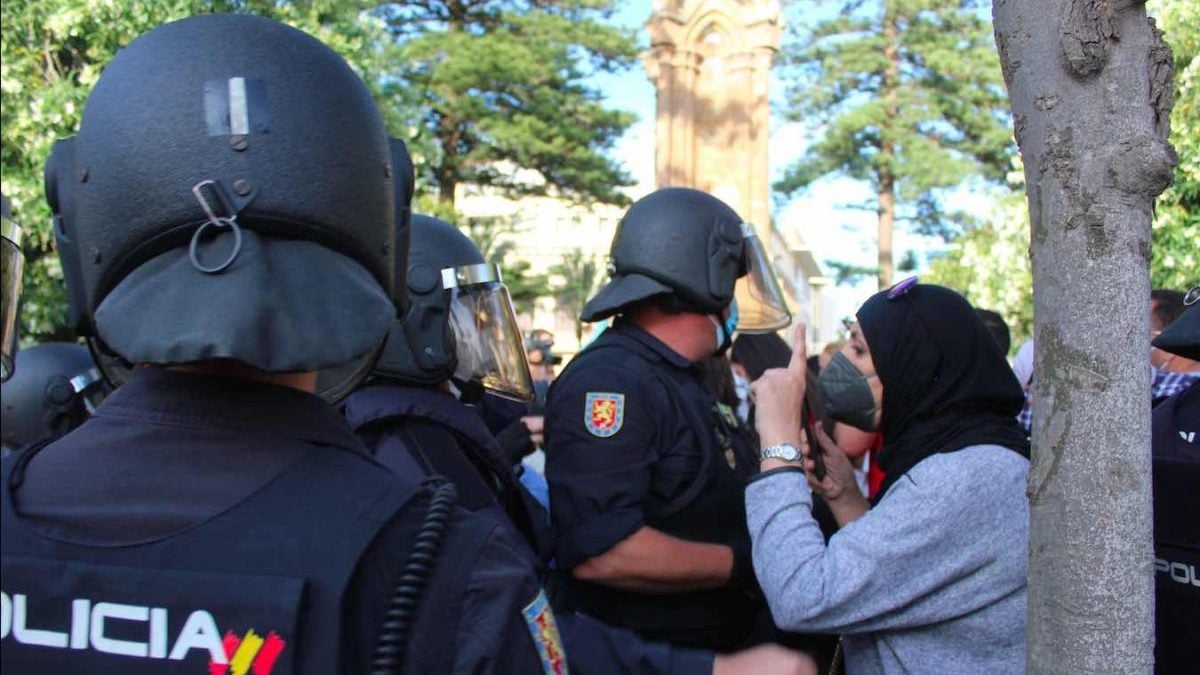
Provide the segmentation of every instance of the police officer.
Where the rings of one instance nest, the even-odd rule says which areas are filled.
[[[14,376],[2,385],[0,431],[4,455],[44,440],[60,437],[83,423],[107,393],[107,388],[86,346],[70,343],[43,343],[20,351],[16,358],[16,370]]]
[[[21,229],[11,214],[10,202],[6,196],[0,195],[0,280],[0,382],[8,380],[13,374],[14,359],[17,347],[16,328],[16,316],[21,288],[23,265],[23,256],[21,248]]]
[[[1156,619],[1155,669],[1157,673],[1185,672],[1195,664],[1195,646],[1200,639],[1200,528],[1195,515],[1200,511],[1200,414],[1200,383],[1194,385],[1156,405],[1152,414],[1152,445],[1155,549]],[[1153,346],[1187,359],[1200,360],[1200,286],[1188,293],[1189,308],[1153,341]]]
[[[410,306],[404,320],[396,322],[371,382],[347,398],[345,411],[355,431],[373,451],[375,457],[401,475],[441,475],[450,477],[458,488],[461,504],[505,526],[523,541],[527,568],[544,577],[551,553],[548,516],[517,481],[503,451],[470,401],[478,401],[484,390],[511,400],[529,400],[533,388],[508,294],[495,265],[488,265],[471,241],[451,224],[418,214],[412,218],[408,281]],[[768,649],[715,659],[711,652],[647,642],[629,630],[615,629],[586,616],[562,612],[556,616],[573,673],[708,673],[728,667],[731,672],[801,672],[808,659],[779,649]]]
[[[791,322],[776,282],[751,227],[719,199],[694,189],[663,188],[636,202],[623,217],[611,247],[610,282],[584,307],[583,320],[593,322],[616,316],[616,322],[567,366],[550,390],[546,420],[547,470],[559,568],[564,571],[565,605],[651,638],[723,651],[770,635],[755,632],[755,625],[769,624],[753,577],[742,491],[756,464],[756,451],[736,429],[737,417],[721,415],[703,385],[700,361],[728,349],[734,331],[775,330]]]
[[[442,475],[451,479],[458,488],[458,505],[488,516],[531,545],[538,562],[550,555],[548,516],[519,485],[513,469],[475,407],[486,391],[522,402],[533,397],[533,387],[508,294],[495,265],[487,264],[473,243],[453,225],[427,216],[412,216],[407,286],[409,306],[404,318],[396,321],[383,353],[375,366],[373,381],[348,397],[343,408],[352,426],[380,462],[402,476]]]
[[[395,200],[409,203],[412,177],[398,194],[392,180],[408,157],[394,157],[368,89],[340,57],[313,38],[281,23],[244,15],[209,15],[161,26],[125,47],[107,67],[86,103],[79,135],[56,145],[47,168],[47,190],[76,326],[112,364],[121,363],[128,378],[81,428],[54,442],[9,458],[2,463],[3,645],[0,656],[4,673],[89,672],[331,673],[336,672],[529,672],[542,663],[531,639],[505,641],[539,588],[531,575],[513,575],[514,543],[494,524],[451,508],[453,488],[429,491],[397,479],[368,455],[335,408],[315,395],[319,370],[341,366],[349,376],[370,366],[396,314],[392,278],[403,278],[403,255],[396,265]],[[548,631],[554,626],[550,613],[538,613]]]
[[[544,330],[536,330],[531,332],[526,341],[526,352],[534,378],[535,398],[536,413],[543,413],[549,387],[554,378],[554,369],[562,364],[562,356],[554,352],[554,340],[552,334]]]

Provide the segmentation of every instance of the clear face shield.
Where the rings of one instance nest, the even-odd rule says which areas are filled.
[[[507,287],[503,285],[498,266],[494,264],[478,264],[442,270],[443,288],[451,291],[450,324],[456,343],[457,367],[453,376],[458,380],[479,382],[487,390],[498,396],[524,402],[533,401],[535,394],[523,342]]]
[[[20,247],[21,231],[16,222],[8,217],[7,202],[2,223],[2,241],[0,241],[0,283],[2,283],[0,302],[0,381],[8,380],[12,376],[15,353],[17,348],[16,329],[17,308],[21,291],[23,263],[23,255]]]
[[[739,332],[751,334],[774,332],[790,325],[791,317],[781,287],[765,250],[752,225],[744,222],[742,228],[745,255],[749,272],[736,281],[735,296],[740,314],[737,328]]]

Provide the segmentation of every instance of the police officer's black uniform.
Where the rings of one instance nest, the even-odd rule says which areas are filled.
[[[757,467],[757,452],[738,429],[735,415],[722,415],[711,394],[704,389],[700,368],[630,321],[621,318],[571,362],[551,387],[546,414],[547,475],[560,570],[570,570],[588,559],[600,555],[645,526],[685,540],[728,545],[735,560],[731,581],[722,588],[665,594],[641,594],[578,580],[564,572],[563,590],[568,605],[614,624],[629,627],[648,638],[727,651],[747,642],[767,611],[754,583],[744,511],[743,486]],[[733,210],[715,198],[695,190],[669,188],[655,192],[634,204],[623,218],[612,246],[610,270],[614,278],[585,308],[583,320],[596,321],[620,314],[639,303],[667,295],[693,312],[710,315],[719,325],[720,350],[727,349],[732,330],[722,313],[733,304],[738,277],[774,280],[766,271],[749,269],[753,260],[761,260],[754,235]],[[766,330],[788,324],[786,311],[777,312]],[[768,308],[742,306],[758,318],[769,316]],[[749,302],[739,291],[738,302]]]
[[[47,167],[47,187],[75,325],[90,341],[109,377],[124,373],[129,379],[81,428],[53,443],[4,460],[0,488],[4,673],[87,672],[333,673],[338,672],[529,672],[541,666],[522,611],[545,617],[540,606],[523,604],[539,592],[537,578],[511,561],[521,560],[507,534],[492,523],[447,507],[444,490],[434,497],[374,461],[333,408],[310,393],[253,380],[290,372],[298,387],[308,373],[350,364],[332,376],[334,391],[369,369],[404,298],[391,296],[393,276],[403,277],[403,241],[396,241],[396,203],[411,200],[411,166],[401,143],[390,146],[369,91],[340,57],[310,37],[284,25],[251,16],[198,16],[158,28],[127,46],[107,67],[88,101],[78,137],[57,143]],[[183,372],[160,367],[196,363]]]
[[[701,369],[632,323],[619,320],[569,364],[552,387],[547,419],[548,477],[557,535],[556,551],[560,566],[565,570],[604,552],[645,525],[682,539],[730,545],[738,556],[748,554],[749,542],[744,510],[744,484],[756,469],[756,453],[732,427],[736,420],[724,420],[704,386]],[[723,588],[666,595],[637,594],[572,579],[564,582],[571,605],[608,622],[629,627],[650,638],[719,649],[732,649],[743,643],[765,605],[754,590],[752,573]],[[595,436],[584,419],[592,414],[589,395],[619,396],[618,430],[608,437]]]
[[[442,386],[456,371],[454,343],[447,347],[438,316],[445,315],[450,298],[438,288],[423,288],[421,268],[440,269],[483,263],[483,258],[471,242],[449,223],[414,215],[409,263],[415,271],[416,287],[410,286],[410,307],[404,323],[398,323],[376,369],[377,378],[347,398],[344,411],[356,433],[364,440],[376,459],[402,476],[440,475],[451,479],[460,491],[459,504],[504,527],[523,542],[524,568],[544,578],[553,552],[548,515],[517,480],[496,439],[486,427],[479,410],[466,405]],[[615,629],[586,616],[557,612],[556,619],[572,672],[610,675],[617,673],[707,674],[712,671],[713,653],[646,642],[630,631]],[[474,389],[478,383],[456,380],[463,389]],[[430,359],[430,355],[446,354],[444,359]],[[424,354],[425,360],[419,363],[414,354]]]
[[[442,476],[452,481],[458,489],[458,504],[501,525],[526,544],[533,564],[541,565],[552,554],[549,515],[520,484],[495,439],[488,430],[477,411],[463,404],[451,393],[438,388],[408,384],[395,380],[381,378],[352,394],[345,402],[345,413],[352,427],[379,462],[402,476]]]
[[[282,387],[145,368],[109,397],[91,421],[59,442],[5,463],[4,554],[4,593],[25,598],[30,617],[4,641],[3,660],[5,673],[37,667],[65,673],[86,663],[91,672],[159,672],[195,661],[197,670],[214,659],[207,648],[223,648],[228,661],[238,652],[224,637],[246,640],[251,631],[265,642],[252,655],[280,650],[269,673],[335,672],[367,672],[390,596],[426,509],[415,484],[397,482],[371,458],[336,411],[317,397]],[[491,522],[461,517],[446,539],[406,665],[406,672],[445,672],[493,668],[495,672],[526,672],[541,665],[532,649],[507,649],[504,642],[528,646],[530,638],[520,611],[540,588],[511,539]],[[72,600],[119,603],[165,609],[166,653],[154,654],[148,617],[116,625],[108,635],[123,637],[127,651],[145,651],[145,658],[99,652],[99,640],[80,637],[86,651],[54,648],[54,643],[74,644]],[[217,634],[194,636],[187,651],[174,651],[189,617],[198,610],[211,614]],[[455,625],[488,627],[464,636],[446,628]],[[28,628],[59,633],[30,640]],[[55,592],[60,585],[78,592],[74,597]]]
[[[1196,515],[1200,510],[1200,386],[1194,385],[1156,405],[1152,414],[1152,442],[1155,550],[1156,620],[1155,673],[1183,673],[1195,666],[1195,646],[1200,640],[1200,527]],[[1153,342],[1155,346],[1193,360],[1200,360],[1200,304],[1194,304]]]

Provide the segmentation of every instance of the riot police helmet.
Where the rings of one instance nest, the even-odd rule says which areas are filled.
[[[1172,323],[1163,330],[1152,342],[1152,346],[1193,361],[1200,361],[1200,286],[1195,286],[1185,296],[1185,311]]]
[[[389,144],[380,115],[365,84],[339,55],[306,33],[272,20],[246,15],[205,15],[159,26],[128,45],[108,64],[86,102],[78,135],[56,145],[46,170],[46,184],[74,322],[100,352],[128,363],[173,364],[229,359],[265,372],[305,372],[344,364],[378,351],[397,312],[394,278],[396,209]]]
[[[610,281],[585,307],[581,318],[592,323],[620,313],[636,303],[659,295],[675,295],[699,313],[718,315],[736,299],[741,320],[738,327],[742,332],[768,332],[790,324],[790,316],[776,277],[753,228],[722,200],[699,190],[677,187],[660,189],[635,202],[621,220],[612,245],[609,262]]]
[[[17,367],[14,376],[0,387],[3,413],[0,417],[0,427],[3,445],[7,450],[17,450],[36,442],[64,435],[84,422],[106,392],[102,379],[86,347],[71,343],[44,343],[22,349],[16,357]]]
[[[476,245],[450,222],[415,214],[412,219],[407,285],[409,308],[403,319],[395,323],[375,371],[375,375],[416,384],[434,384],[450,380],[462,388],[477,385],[496,395],[525,402],[533,399],[533,385],[509,293],[496,264],[486,262]]]

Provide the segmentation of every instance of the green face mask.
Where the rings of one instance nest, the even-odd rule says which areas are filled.
[[[866,377],[850,361],[844,354],[838,352],[821,372],[819,378],[819,387],[825,413],[833,419],[865,431],[873,431],[877,429],[875,420],[876,404]]]

